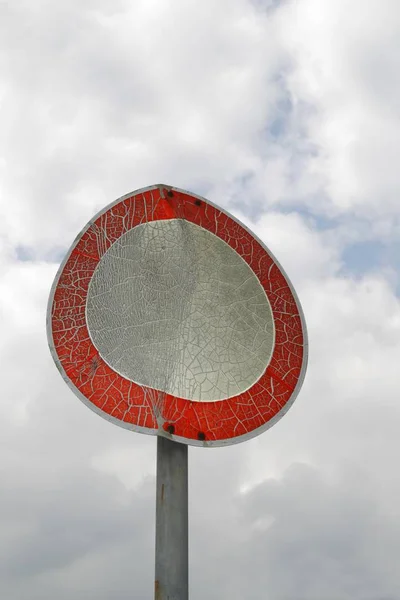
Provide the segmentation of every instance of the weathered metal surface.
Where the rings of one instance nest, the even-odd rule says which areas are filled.
[[[155,576],[155,600],[188,600],[188,445],[178,443],[166,438],[158,437],[157,442],[156,523]]]
[[[240,394],[252,387],[261,376],[270,360],[274,344],[274,327],[272,311],[266,294],[254,272],[245,261],[231,246],[214,234],[199,226],[181,218],[148,222],[131,229],[117,240],[104,255],[94,273],[88,290],[86,316],[90,337],[101,356],[114,371],[137,384],[153,388],[184,399],[201,402],[223,400]]]
[[[58,272],[50,295],[48,315],[48,340],[55,362],[68,385],[90,408],[113,423],[138,432],[166,436],[180,442],[204,447],[221,446],[244,441],[265,431],[284,415],[294,401],[304,378],[308,354],[306,329],[299,301],[284,271],[268,249],[236,219],[203,198],[168,186],[159,185],[139,190],[116,201],[92,219],[73,244]]]

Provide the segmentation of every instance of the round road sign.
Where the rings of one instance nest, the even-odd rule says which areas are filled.
[[[97,413],[116,424],[138,432],[163,435],[191,445],[218,446],[232,444],[254,437],[274,424],[289,408],[301,387],[307,363],[306,327],[299,301],[284,271],[263,243],[233,217],[203,198],[182,190],[157,184],[126,195],[104,209],[90,221],[72,245],[57,273],[50,295],[47,326],[50,349],[62,376],[78,397]]]

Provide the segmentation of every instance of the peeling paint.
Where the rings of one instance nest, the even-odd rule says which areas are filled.
[[[298,299],[282,268],[266,247],[238,221],[203,198],[160,184],[127,195],[100,212],[76,239],[62,264],[54,282],[49,302],[48,325],[49,344],[57,366],[69,386],[87,406],[111,422],[135,431],[157,435],[193,445],[208,447],[227,445],[251,438],[273,425],[288,409],[297,395],[305,375],[308,354],[305,322]],[[165,353],[160,345],[157,361],[167,360],[165,385],[151,379],[151,368],[145,382],[121,368],[127,353],[118,353],[118,343],[123,340],[130,326],[141,328],[139,311],[148,306],[148,300],[141,305],[135,294],[148,293],[144,277],[154,286],[154,294],[161,294],[167,277],[177,277],[176,306],[172,295],[170,303],[171,315],[178,306],[176,328],[165,322]],[[188,314],[191,325],[187,326],[184,306],[190,307],[190,301],[179,310],[180,290],[192,273],[186,249],[175,255],[173,246],[167,256],[166,245],[177,222],[183,223],[183,231],[203,231],[198,239],[205,240],[204,251],[211,253],[204,262],[203,286],[210,291],[198,296],[198,324],[196,313]],[[261,351],[265,329],[268,325],[267,313],[259,312],[263,299],[255,300],[249,313],[240,297],[242,279],[234,279],[229,251],[239,257],[254,280],[270,306],[273,326],[273,339],[270,353]],[[151,242],[159,251],[158,258],[147,271],[141,243],[125,256],[123,242],[145,224],[157,229],[157,237]],[[135,255],[140,262],[136,287],[128,287],[123,295],[116,292],[129,276],[130,270],[117,272],[111,259],[109,270],[104,260],[118,250],[123,260],[134,262]],[[160,329],[149,324],[149,313],[145,318],[144,347],[133,355],[132,364],[148,366],[147,354]],[[101,326],[115,328],[128,302],[132,315],[121,323],[121,336],[116,336],[109,348],[100,342]],[[240,379],[240,360],[249,361],[252,355],[264,365],[247,385]],[[218,318],[213,304],[215,324],[205,318],[207,311],[207,294],[214,294],[226,309]],[[192,370],[198,381],[198,392],[185,392],[187,383],[189,358],[192,353],[194,359]],[[94,288],[96,301],[89,300],[91,286],[100,268],[104,264],[103,275]],[[176,271],[162,267],[163,256],[178,263]],[[195,355],[196,336],[205,353],[200,362]],[[154,305],[155,316],[167,306],[161,297]],[[190,236],[181,248],[194,248],[198,242]],[[238,316],[223,324],[229,310],[235,310]],[[114,306],[120,316],[107,321],[106,312],[112,313]],[[237,327],[243,327],[243,339],[234,332]],[[169,338],[179,340],[168,351]],[[188,346],[180,348],[181,340],[190,339]],[[203,258],[197,249],[197,264],[201,265]],[[247,367],[241,372],[247,377],[252,369]],[[219,259],[222,276],[214,267]],[[225,257],[220,248],[230,248]],[[96,317],[100,323],[96,338]],[[207,283],[207,264],[211,279]],[[184,263],[187,270],[182,278]],[[213,238],[221,241],[213,245]],[[248,333],[254,330],[253,339]]]

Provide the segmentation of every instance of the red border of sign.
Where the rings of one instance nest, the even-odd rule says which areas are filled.
[[[203,198],[170,186],[159,185],[139,190],[121,198],[106,208],[93,219],[76,239],[57,273],[50,296],[48,315],[48,340],[54,359],[64,378],[76,394],[92,409],[105,418],[123,427],[144,433],[165,435],[175,440],[193,445],[216,446],[231,444],[253,437],[271,426],[286,412],[298,393],[305,375],[308,354],[305,322],[299,301],[286,275],[271,253],[256,237],[234,218]],[[267,295],[272,309],[275,326],[275,344],[271,360],[264,373],[251,388],[237,396],[214,402],[195,402],[138,385],[122,376],[107,365],[93,344],[86,325],[86,299],[90,280],[102,256],[118,238],[132,228],[145,222],[174,218],[185,219],[202,227],[221,238],[240,254],[257,276]],[[163,407],[160,415],[155,407]]]

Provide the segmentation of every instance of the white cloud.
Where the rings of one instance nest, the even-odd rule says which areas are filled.
[[[0,104],[0,302],[2,389],[0,408],[1,486],[0,589],[11,600],[127,597],[152,594],[153,570],[155,439],[118,429],[94,415],[70,393],[51,361],[45,335],[46,302],[58,258],[94,212],[118,196],[143,185],[164,182],[197,191],[234,212],[267,243],[294,283],[305,311],[310,337],[310,364],[303,390],[286,417],[263,436],[235,447],[211,450],[190,448],[192,597],[262,599],[266,589],[273,600],[393,600],[399,596],[399,488],[395,459],[399,451],[398,362],[400,346],[400,307],[389,266],[354,274],[346,268],[346,246],[374,239],[399,240],[397,85],[399,10],[395,0],[350,3],[301,0],[296,2],[194,1],[87,2],[17,2],[0,4]],[[20,262],[21,247],[29,260]]]
[[[354,212],[380,220],[389,215],[398,217],[400,204],[398,197],[399,176],[397,166],[397,157],[399,153],[398,92],[396,81],[400,60],[397,41],[400,27],[400,12],[396,0],[372,1],[368,5],[358,0],[351,7],[343,0],[333,3],[304,0],[300,2],[291,2],[281,11],[279,21],[284,45],[294,58],[291,72],[288,78],[288,86],[293,98],[312,107],[312,113],[304,120],[305,134],[317,149],[317,155],[309,161],[308,170],[319,175],[330,201],[332,212]],[[313,199],[314,209],[318,210],[317,200]]]
[[[180,186],[208,187],[240,175],[257,163],[256,142],[266,120],[274,113],[280,94],[279,88],[268,85],[278,72],[282,59],[271,24],[245,2],[238,0],[232,3],[165,3],[130,5],[122,3],[112,15],[103,6],[94,11],[92,4],[45,4],[45,13],[35,5],[22,11],[12,8],[3,29],[11,58],[5,65],[6,82],[2,103],[3,150],[7,158],[2,175],[3,215],[3,230],[16,243],[35,244],[35,249],[68,242],[92,215],[93,211],[127,191],[150,183],[165,182]]]

